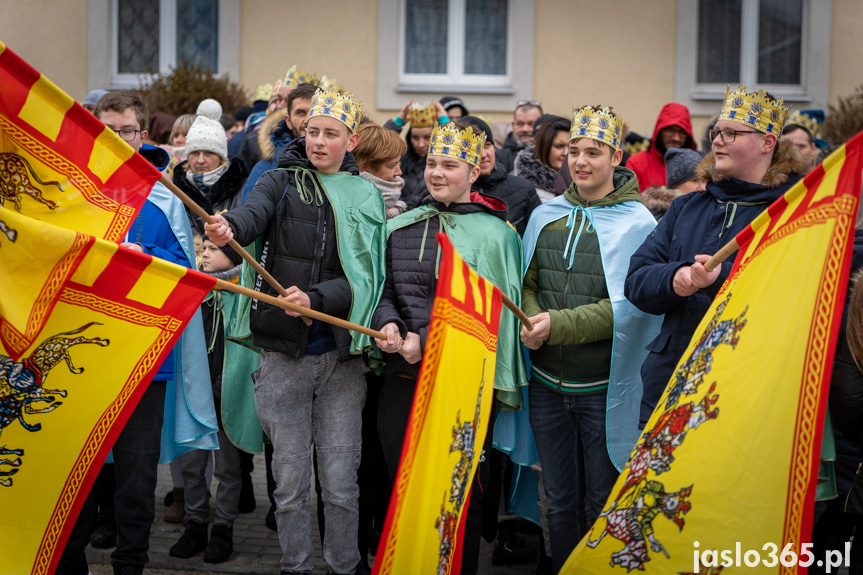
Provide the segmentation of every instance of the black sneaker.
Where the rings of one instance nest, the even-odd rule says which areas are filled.
[[[230,526],[216,524],[212,528],[209,541],[205,548],[203,558],[206,563],[222,563],[227,561],[233,552],[233,546],[232,527]]]
[[[89,541],[94,548],[105,549],[115,547],[117,543],[117,534],[115,526],[104,523],[96,527],[96,529],[91,533]]]
[[[183,534],[177,543],[170,548],[169,553],[170,556],[180,558],[189,558],[202,551],[207,547],[207,529],[206,525],[190,520]]]
[[[276,508],[274,504],[272,504],[269,509],[266,515],[265,519],[265,523],[266,527],[273,531],[277,531],[278,528],[275,516],[275,512]]]

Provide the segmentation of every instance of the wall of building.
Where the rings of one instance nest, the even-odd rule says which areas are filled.
[[[363,102],[365,112],[381,122],[388,116],[376,110],[376,52],[377,0],[358,0],[339,4],[336,17],[323,16],[322,4],[300,0],[258,0],[242,2],[241,53],[241,82],[251,93],[259,84],[272,83],[283,75],[289,66],[297,65],[315,73],[333,78]]]
[[[863,3],[858,0],[832,0],[831,45],[829,65],[830,65],[830,104],[835,105],[840,97],[846,97],[852,94],[856,87],[863,85],[863,48],[860,41],[861,26],[863,26]]]
[[[66,0],[59,2],[48,0],[0,0],[0,40],[31,65],[78,101],[82,100],[87,93],[87,0]]]

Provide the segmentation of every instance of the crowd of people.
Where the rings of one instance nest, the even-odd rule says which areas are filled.
[[[171,556],[221,563],[232,557],[234,520],[257,505],[251,484],[252,452],[265,452],[270,508],[265,524],[279,533],[282,575],[314,571],[310,496],[313,476],[324,559],[333,574],[368,573],[398,467],[431,316],[439,254],[435,234],[445,232],[468,264],[519,304],[532,323],[530,331],[506,310],[501,318],[495,375],[495,415],[526,409],[539,460],[541,523],[537,573],[557,573],[604,506],[639,429],[645,426],[689,341],[731,269],[731,259],[708,272],[706,260],[817,164],[825,144],[816,137],[824,113],[790,110],[764,90],[729,89],[699,151],[688,108],[673,102],[662,107],[650,140],[633,133],[609,104],[576,106],[570,118],[545,113],[539,100],[516,101],[512,123],[491,125],[454,95],[426,103],[408,102],[398,114],[381,125],[364,116],[362,103],[341,87],[293,67],[275,85],[259,87],[254,104],[228,117],[212,98],[172,122],[159,118],[163,141],[154,138],[155,116],[135,93],[94,91],[82,103],[213,217],[208,224],[157,183],[122,247],[158,256],[297,305],[371,327],[387,336],[376,340],[300,314],[222,291],[212,291],[200,308],[212,393],[219,426],[217,450],[188,450],[171,463],[174,488],[166,499],[165,520],[186,523],[183,534],[170,550]],[[148,560],[149,529],[154,520],[157,465],[164,460],[165,383],[178,376],[170,356],[133,412],[78,519],[56,572],[65,575],[87,575],[85,546],[115,547],[111,562],[117,575],[140,574]],[[502,495],[512,466],[497,448],[491,426],[467,508],[461,574],[477,573],[480,540],[495,541]],[[234,238],[287,290],[282,294],[254,273],[227,243]],[[837,534],[836,521],[815,522],[814,541],[848,540],[856,523]],[[852,474],[837,461],[838,492],[849,491]],[[635,407],[608,420],[621,403]],[[818,510],[836,515],[835,499]],[[851,439],[849,460],[860,460]]]

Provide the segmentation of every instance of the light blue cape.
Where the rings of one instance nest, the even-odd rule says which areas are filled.
[[[655,227],[656,221],[641,202],[631,201],[608,206],[583,208],[574,205],[562,195],[536,208],[531,216],[523,240],[525,273],[530,264],[539,234],[543,228],[555,221],[582,213],[582,224],[589,223],[597,233],[609,297],[613,307],[614,329],[611,368],[607,398],[606,431],[609,456],[617,469],[622,470],[639,436],[638,421],[642,389],[640,370],[647,353],[645,346],[658,334],[663,317],[645,314],[633,306],[624,296],[624,284],[631,256]],[[532,439],[528,440],[522,434],[531,433],[526,413],[500,413],[495,429],[496,446],[510,454],[515,462],[525,466],[538,461]],[[578,239],[577,233],[571,249],[575,251]]]
[[[218,429],[211,385],[202,317],[200,307],[194,314],[174,348],[174,379],[167,381],[164,411],[164,420],[161,435],[161,449],[159,463],[169,463],[183,453],[195,449],[218,450],[217,433]],[[190,262],[196,262],[192,232],[183,203],[163,185],[156,182],[147,199],[163,212]],[[106,461],[112,462],[112,453]]]

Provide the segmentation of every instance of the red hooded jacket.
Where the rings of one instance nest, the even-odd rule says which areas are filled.
[[[682,104],[670,103],[664,106],[660,113],[655,126],[651,144],[649,148],[632,156],[627,162],[626,167],[634,171],[637,177],[640,193],[652,186],[666,186],[666,175],[664,157],[665,150],[660,151],[661,143],[659,136],[660,131],[667,127],[675,125],[679,126],[685,130],[689,137],[683,146],[696,150],[696,144],[692,134],[692,127],[688,108]]]

